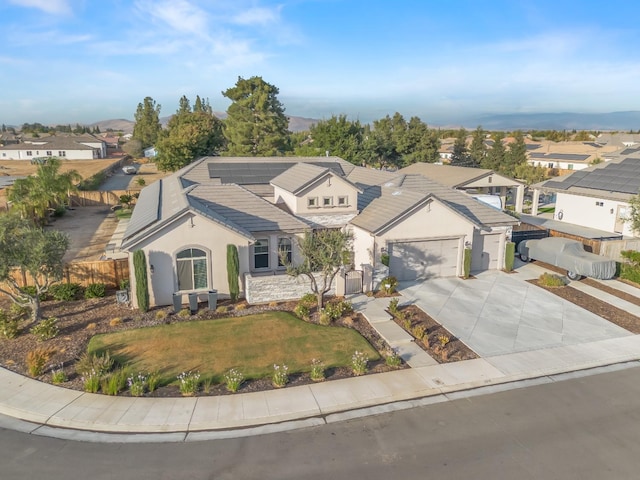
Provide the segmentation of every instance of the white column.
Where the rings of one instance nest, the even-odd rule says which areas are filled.
[[[531,215],[535,216],[538,215],[539,202],[540,194],[540,190],[538,189],[534,189],[533,196],[532,208]]]
[[[515,211],[518,213],[522,213],[523,211],[524,195],[525,186],[523,185],[519,185],[516,190],[516,194]]]

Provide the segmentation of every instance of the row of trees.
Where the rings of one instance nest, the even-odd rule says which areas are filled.
[[[134,148],[138,150],[155,145],[158,152],[157,165],[163,171],[175,171],[197,158],[206,155],[261,156],[286,155],[323,156],[327,152],[359,165],[367,165],[378,168],[400,168],[416,162],[438,162],[442,138],[455,135],[452,164],[456,165],[487,168],[531,182],[541,181],[545,176],[544,169],[529,166],[526,161],[526,147],[522,131],[513,132],[514,141],[505,146],[503,132],[493,133],[493,147],[487,146],[488,132],[479,127],[473,132],[471,144],[467,145],[468,132],[464,129],[455,131],[430,128],[417,116],[407,120],[399,113],[376,120],[370,125],[363,125],[357,120],[350,120],[344,115],[333,116],[312,126],[309,132],[290,134],[283,104],[277,98],[279,90],[259,77],[239,78],[235,86],[224,91],[222,95],[231,100],[226,119],[222,121],[215,117],[208,101],[197,96],[193,108],[185,95],[180,100],[180,106],[164,130],[161,126],[160,119],[161,106],[148,96],[139,104],[136,112],[133,136]]]

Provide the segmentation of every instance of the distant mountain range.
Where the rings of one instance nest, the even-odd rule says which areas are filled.
[[[112,119],[95,122],[87,126],[92,127],[98,126],[101,132],[105,132],[109,129],[116,131],[122,131],[125,133],[132,133],[135,122],[130,120],[122,119]],[[310,129],[311,125],[318,122],[318,120],[309,118],[294,116],[289,116],[289,130],[293,132],[305,131]],[[221,119],[225,119],[227,115],[226,112],[222,112],[214,111],[214,115]],[[160,122],[165,127],[172,116],[165,117],[161,117]]]
[[[430,123],[430,127],[456,128],[452,125],[463,125],[469,129],[474,129],[479,125],[488,130],[574,130],[592,130],[609,131],[613,130],[626,131],[640,129],[640,111],[624,111],[620,112],[600,113],[525,113],[503,114],[489,114],[463,118],[456,122],[451,122],[447,125],[441,125]],[[133,131],[134,122],[126,119],[112,119],[92,123],[90,127],[98,126],[103,133],[108,129],[129,133]],[[289,129],[293,132],[308,131],[312,124],[318,123],[318,119],[295,116],[289,116]],[[213,112],[217,117],[222,119],[226,118],[226,112]],[[172,116],[161,117],[161,122],[164,126]]]
[[[486,130],[528,130],[532,129],[539,130],[621,130],[625,131],[640,129],[640,111],[623,111],[621,112],[599,113],[539,113],[517,114],[485,115],[479,116],[465,122],[469,127],[481,125]]]

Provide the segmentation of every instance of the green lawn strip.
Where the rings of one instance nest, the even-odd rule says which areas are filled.
[[[119,219],[126,219],[131,218],[132,214],[132,209],[122,209],[120,210],[116,210],[115,212],[115,216]]]
[[[555,207],[541,207],[538,209],[538,213],[554,213],[555,211]]]
[[[370,360],[378,360],[379,354],[357,331],[345,328],[326,327],[303,322],[287,312],[269,312],[242,317],[186,322],[131,330],[94,336],[88,345],[89,353],[109,351],[120,365],[125,365],[133,372],[159,372],[162,384],[174,383],[177,375],[184,371],[198,370],[203,377],[210,377],[215,382],[222,382],[224,373],[234,367],[239,369],[247,379],[267,377],[273,373],[273,364],[287,364],[290,373],[308,372],[313,358],[322,360],[326,367],[346,366],[350,364],[353,353],[357,350],[365,352]]]

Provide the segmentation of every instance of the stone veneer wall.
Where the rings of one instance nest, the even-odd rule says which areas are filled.
[[[310,282],[307,276],[293,277],[285,274],[275,275],[267,275],[257,276],[247,273],[245,276],[245,298],[249,304],[254,304],[267,303],[273,301],[279,301],[299,299],[305,294],[311,292]],[[327,295],[334,295],[336,282],[335,278],[331,289]]]

